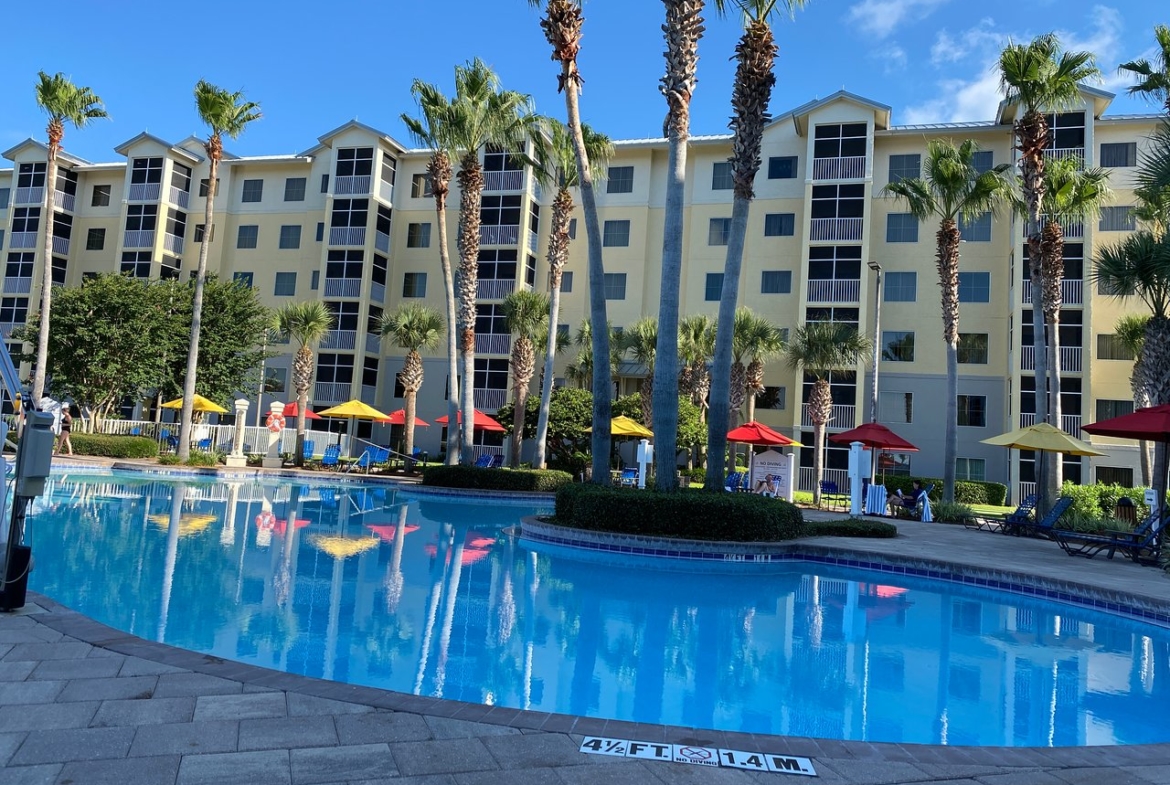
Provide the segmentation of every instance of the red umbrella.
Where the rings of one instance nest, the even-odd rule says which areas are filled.
[[[896,452],[910,452],[919,451],[916,447],[883,425],[874,422],[870,422],[856,428],[829,436],[829,441],[847,444],[854,442],[861,442],[867,447],[878,450],[888,450]]]
[[[1132,413],[1096,422],[1082,427],[1083,431],[1093,435],[1117,438],[1170,443],[1170,405],[1160,405],[1135,410]],[[1154,485],[1159,494],[1158,499],[1165,499],[1167,488],[1166,475],[1154,477]]]
[[[727,433],[728,442],[743,443],[762,446],[788,446],[797,444],[795,441],[761,423],[754,421],[750,421]]]
[[[285,404],[282,414],[287,419],[297,418],[298,414],[298,405],[295,401]],[[307,420],[318,420],[323,419],[313,411],[306,409],[305,414]]]
[[[393,540],[397,531],[397,525],[367,525],[367,528],[377,534],[385,541],[389,542]],[[404,535],[409,534],[419,529],[419,525],[411,525],[409,524],[404,527]]]
[[[405,413],[404,409],[400,409],[391,413],[387,418],[375,421],[382,424],[397,425],[405,425]],[[429,427],[429,423],[416,416],[414,422],[416,426]]]
[[[501,432],[507,431],[500,423],[488,415],[477,409],[474,412],[473,430],[479,430]],[[445,414],[444,416],[436,419],[437,424],[448,425],[448,418]],[[457,422],[462,424],[461,412],[457,412]]]

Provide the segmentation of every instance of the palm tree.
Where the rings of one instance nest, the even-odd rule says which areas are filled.
[[[557,191],[552,203],[552,213],[548,247],[549,279],[549,300],[548,337],[545,341],[546,352],[541,384],[541,401],[539,411],[533,467],[546,468],[546,449],[561,291],[564,268],[568,260],[570,243],[569,228],[574,205],[570,188],[580,185],[573,138],[569,128],[558,122],[549,119],[546,125],[548,142],[535,169],[536,176],[542,185],[555,187]],[[605,176],[608,163],[613,154],[613,145],[609,138],[583,125],[581,130],[589,163],[592,168],[592,179],[599,180]]]
[[[509,333],[516,336],[512,346],[511,359],[513,377],[514,428],[511,437],[510,464],[512,468],[519,468],[523,438],[526,404],[536,367],[535,339],[538,334],[545,333],[546,322],[549,316],[549,298],[543,294],[521,290],[509,294],[502,304]]]
[[[656,319],[651,316],[638,320],[623,332],[621,339],[623,354],[629,353],[634,361],[646,367],[646,374],[642,379],[639,392],[641,403],[643,422],[650,422],[652,415],[652,402],[655,364],[658,334],[658,324]]]
[[[823,457],[825,430],[832,414],[832,398],[828,375],[834,369],[856,366],[862,356],[870,351],[871,343],[851,325],[829,322],[825,323],[810,323],[796,329],[787,346],[786,357],[789,367],[795,370],[803,369],[816,379],[807,403],[814,430],[814,504],[820,504],[820,484],[823,477]]]
[[[424,380],[424,368],[419,349],[433,349],[438,345],[444,329],[444,316],[436,310],[419,303],[401,305],[393,311],[381,315],[377,330],[383,340],[389,338],[395,346],[406,351],[403,368],[397,377],[404,390],[404,453],[409,456],[413,454],[417,396]]]
[[[558,91],[565,94],[568,127],[575,155],[587,236],[590,318],[596,324],[608,323],[605,295],[601,227],[595,200],[593,166],[579,112],[579,95],[583,79],[577,66],[577,57],[581,43],[583,20],[581,0],[548,0],[540,24],[553,51],[552,59],[560,63],[561,69],[558,75]],[[592,430],[591,445],[593,482],[607,483],[612,438],[610,425],[612,400],[612,383],[599,368],[594,368],[592,376]],[[597,331],[592,337],[592,353],[597,356],[611,355],[608,331]],[[530,0],[530,4],[540,6],[542,0]],[[550,329],[556,329],[556,319],[550,322]]]
[[[1049,394],[1046,388],[1047,368],[1045,349],[1042,293],[1041,204],[1046,187],[1045,174],[1045,152],[1052,139],[1046,112],[1058,112],[1075,105],[1080,98],[1080,83],[1100,76],[1092,52],[1062,52],[1059,39],[1054,32],[1037,37],[1027,44],[1008,43],[999,58],[1000,86],[1007,102],[1017,104],[1019,115],[1013,127],[1022,170],[1022,195],[1026,208],[1032,296],[1036,391],[1036,413],[1038,421],[1049,421]],[[1044,479],[1046,498],[1056,498],[1055,471],[1052,461]]]
[[[446,208],[452,174],[451,160],[453,153],[449,140],[453,119],[450,101],[436,86],[416,79],[412,84],[411,91],[419,107],[420,114],[418,119],[403,113],[401,119],[418,144],[429,147],[432,151],[427,164],[426,173],[435,202],[438,247],[444,287],[448,365],[448,422],[458,423],[459,381],[455,291],[448,242]],[[459,462],[460,452],[459,428],[448,428],[446,451],[446,465],[454,465]]]
[[[455,69],[456,97],[451,106],[451,123],[448,129],[448,141],[460,157],[457,178],[460,188],[458,243],[460,266],[456,282],[458,293],[457,321],[463,383],[459,391],[462,423],[474,423],[475,334],[478,296],[478,260],[480,240],[480,214],[484,181],[482,165],[479,159],[480,150],[490,144],[512,151],[537,135],[538,117],[532,112],[530,97],[517,92],[500,90],[498,76],[483,62],[477,58]],[[474,454],[474,430],[466,424],[461,430],[460,463],[471,464]]]
[[[699,407],[701,420],[706,420],[710,385],[710,371],[709,364],[714,354],[716,335],[716,325],[714,320],[706,314],[695,314],[682,319],[680,323],[679,351],[680,363],[678,382],[680,394],[689,396],[693,404]]]
[[[886,186],[883,193],[905,201],[911,213],[920,221],[938,218],[936,261],[939,278],[944,339],[947,358],[947,397],[945,407],[944,500],[953,501],[956,469],[958,426],[957,418],[958,368],[957,350],[959,319],[958,279],[959,274],[960,218],[972,218],[996,209],[1009,194],[1008,163],[981,173],[976,170],[974,158],[979,146],[972,140],[965,140],[956,147],[950,140],[931,140],[928,144],[922,177],[904,179]]]
[[[764,371],[766,363],[782,354],[785,347],[785,333],[761,315],[753,315],[752,329],[748,334],[743,357],[750,360],[745,369],[744,384],[744,393],[747,407],[746,420],[752,422],[755,418],[756,397],[764,392]]]
[[[653,429],[657,439],[655,455],[656,487],[660,490],[677,490],[676,476],[678,407],[676,387],[679,365],[678,353],[679,301],[683,243],[683,212],[691,99],[697,82],[698,43],[704,31],[703,16],[704,0],[664,0],[666,19],[663,29],[666,45],[666,70],[659,89],[666,98],[668,110],[663,130],[668,142],[668,155],[660,297],[658,312],[659,326],[655,385]],[[714,0],[717,10],[722,13],[723,0]]]
[[[1119,318],[1114,331],[1115,339],[1134,356],[1134,364],[1130,378],[1134,409],[1150,407],[1150,396],[1145,384],[1145,374],[1143,348],[1145,330],[1150,317],[1146,315],[1128,314]],[[1150,442],[1142,440],[1139,444],[1142,476],[1142,484],[1146,487],[1152,486],[1152,463],[1150,453]]]
[[[1128,88],[1127,92],[1131,95],[1139,95],[1160,100],[1170,116],[1170,27],[1163,25],[1156,25],[1154,31],[1157,48],[1156,61],[1152,64],[1144,58],[1121,64],[1119,68],[1119,72],[1127,72],[1140,78],[1138,83]]]
[[[78,87],[60,72],[51,77],[41,70],[36,88],[36,103],[49,117],[47,128],[48,153],[44,193],[45,234],[40,317],[32,396],[33,404],[38,406],[44,392],[48,359],[48,347],[52,286],[52,265],[55,207],[55,186],[58,159],[67,122],[77,129],[83,128],[90,120],[108,117],[101,100],[89,87]]]
[[[605,344],[609,349],[609,359],[608,368],[596,364],[593,359],[596,343],[591,321],[586,318],[581,324],[573,339],[573,344],[579,347],[577,358],[566,370],[566,375],[584,388],[586,382],[592,383],[597,373],[601,373],[606,380],[607,390],[612,390],[617,377],[619,367],[625,352],[622,334],[609,325],[608,334]],[[605,471],[609,471],[608,464]]]
[[[711,417],[708,425],[709,471],[721,483],[724,473],[723,457],[726,450],[726,431],[723,424],[730,422],[734,399],[732,357],[739,285],[750,204],[754,197],[754,180],[761,163],[760,152],[764,127],[770,118],[768,108],[775,79],[773,68],[777,50],[769,19],[780,6],[791,16],[804,5],[804,0],[739,0],[743,13],[744,31],[736,48],[737,67],[732,98],[733,115],[730,125],[734,132],[731,166],[733,182],[733,202],[730,231],[723,278],[710,395]]]
[[[286,304],[275,313],[277,331],[283,339],[293,338],[300,344],[293,361],[292,378],[293,388],[297,395],[298,411],[296,423],[296,444],[294,460],[297,466],[303,466],[303,449],[307,407],[314,371],[314,358],[312,346],[323,338],[334,326],[334,314],[320,300]]]
[[[204,290],[207,276],[207,262],[214,215],[214,203],[219,163],[223,155],[223,135],[237,139],[249,124],[261,118],[259,104],[243,100],[243,92],[232,93],[202,80],[196,86],[194,92],[198,114],[211,131],[205,146],[209,162],[209,173],[204,215],[205,237],[200,246],[194,288],[191,333],[184,384],[178,455],[184,461],[189,457],[192,425],[193,402],[195,391]],[[298,415],[297,461],[300,466],[303,433],[300,429],[303,415]]]

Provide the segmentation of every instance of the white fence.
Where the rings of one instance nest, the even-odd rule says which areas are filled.
[[[57,208],[69,212],[74,212],[75,202],[75,196],[59,190],[55,190],[55,204]]]
[[[128,201],[158,201],[160,196],[161,188],[161,183],[135,183],[130,185],[128,196]]]
[[[331,227],[329,235],[329,245],[334,246],[361,246],[365,244],[365,235],[366,231],[365,227]]]
[[[334,181],[334,195],[365,195],[370,194],[371,178],[368,174],[363,176],[335,176]]]
[[[864,218],[812,218],[810,224],[810,241],[858,241],[862,239]]]
[[[133,420],[105,420],[100,429],[101,433],[121,435],[140,435],[160,440],[162,430],[166,430],[168,435],[177,437],[179,433],[179,423],[163,423],[156,425],[153,421]],[[230,453],[235,429],[234,425],[214,425],[196,424],[193,429],[193,439],[196,443],[209,438],[214,449]],[[265,426],[245,426],[244,453],[258,454],[267,452],[269,430]],[[306,430],[305,440],[314,442],[314,453],[320,455],[328,444],[337,443],[339,434]],[[290,453],[294,452],[296,439],[295,418],[289,418],[285,428],[282,432],[279,453]],[[341,434],[342,455],[347,454],[349,435]],[[249,420],[255,417],[255,411],[249,411]]]
[[[484,172],[484,191],[518,191],[524,189],[524,172],[520,170],[509,170],[505,171]]]
[[[865,178],[866,164],[866,156],[851,156],[836,158],[815,158],[813,164],[813,180],[860,179]]]
[[[849,429],[855,426],[856,409],[855,405],[838,405],[834,404],[831,408],[831,414],[826,429]],[[814,425],[809,412],[809,406],[806,402],[802,407],[802,427],[810,429]]]
[[[809,279],[807,283],[807,301],[812,302],[843,303],[860,303],[860,279]]]
[[[174,204],[184,209],[188,209],[190,193],[172,185],[169,190],[169,201]]]
[[[1062,372],[1078,373],[1082,372],[1083,351],[1081,347],[1060,347],[1061,368]],[[1021,346],[1021,370],[1030,371],[1035,371],[1035,346]]]
[[[487,225],[480,227],[480,242],[486,245],[515,245],[518,243],[520,227],[517,225]]]

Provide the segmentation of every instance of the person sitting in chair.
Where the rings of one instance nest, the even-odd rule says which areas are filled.
[[[757,481],[753,493],[769,496],[776,496],[777,492],[778,478],[770,474]]]
[[[920,480],[913,480],[912,488],[909,493],[904,494],[898,489],[888,495],[887,502],[891,515],[896,515],[899,510],[905,510],[914,511],[918,506],[924,491]]]

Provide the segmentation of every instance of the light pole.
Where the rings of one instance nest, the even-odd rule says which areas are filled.
[[[881,306],[882,276],[882,267],[876,260],[870,260],[868,266],[876,275],[874,324],[873,358],[872,362],[873,366],[870,409],[870,421],[876,423],[878,419],[878,387],[879,365],[881,353],[881,332],[880,328]]]

